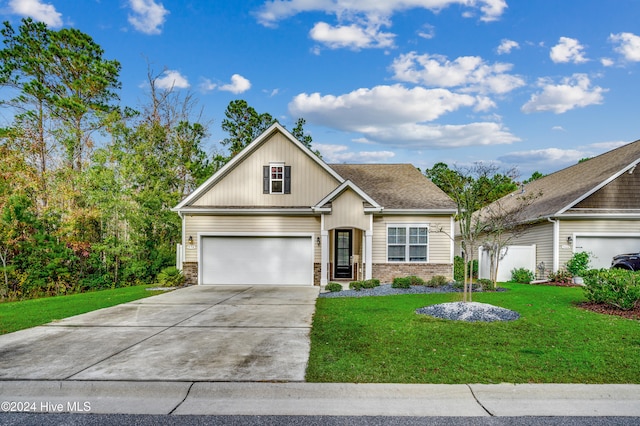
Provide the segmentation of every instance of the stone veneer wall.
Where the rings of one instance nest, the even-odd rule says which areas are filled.
[[[185,278],[185,285],[198,285],[198,262],[183,262],[183,268],[182,272]]]
[[[321,263],[314,263],[314,272],[313,285],[316,286],[320,286],[321,280]]]
[[[392,283],[393,279],[397,277],[403,277],[413,275],[420,277],[426,281],[437,275],[446,276],[449,280],[453,279],[453,264],[396,263],[372,264],[372,278],[378,279],[383,283]]]

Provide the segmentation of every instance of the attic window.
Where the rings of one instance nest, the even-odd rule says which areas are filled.
[[[291,166],[285,166],[284,163],[270,163],[269,165],[263,167],[263,193],[268,194],[291,194]]]

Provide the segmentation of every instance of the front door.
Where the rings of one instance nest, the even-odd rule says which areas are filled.
[[[352,230],[335,230],[335,271],[334,278],[341,278],[352,279],[352,267],[351,263],[352,249]]]

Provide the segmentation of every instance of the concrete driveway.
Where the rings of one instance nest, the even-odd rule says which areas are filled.
[[[194,286],[129,303],[80,315],[45,325],[0,336],[0,380],[66,380],[161,381],[304,381],[310,346],[309,334],[316,301],[319,291],[318,287],[226,286]]]

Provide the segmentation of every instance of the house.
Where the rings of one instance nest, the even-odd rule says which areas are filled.
[[[541,178],[522,186],[515,194],[511,194],[497,201],[506,207],[518,201],[517,193],[540,194],[525,210],[522,217],[532,226],[526,233],[510,243],[518,246],[535,245],[535,261],[537,278],[546,278],[549,272],[554,272],[564,266],[574,253],[585,251],[591,254],[590,268],[609,268],[613,255],[640,250],[640,169],[635,170],[640,160],[640,141],[636,141]]]
[[[427,279],[435,275],[453,276],[453,244],[451,238],[456,208],[452,200],[410,164],[347,165],[329,165],[292,136],[285,128],[275,123],[173,209],[182,217],[182,243],[179,253],[187,282],[194,284],[238,284],[325,285],[332,280],[378,279],[389,283],[395,276],[417,275]]]

